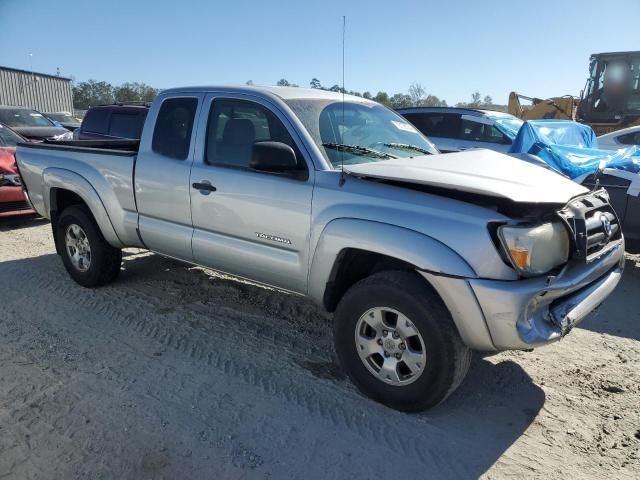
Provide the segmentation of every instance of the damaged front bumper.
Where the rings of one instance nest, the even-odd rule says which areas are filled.
[[[517,281],[469,280],[481,308],[493,343],[497,350],[510,349],[527,349],[542,345],[559,339],[565,335],[608,297],[620,280],[624,266],[624,242],[620,241],[616,246],[591,263],[578,263],[568,266],[559,277],[543,277]]]
[[[612,292],[620,280],[624,266],[624,241],[622,240],[597,259],[589,263],[577,261],[569,265],[556,277],[546,276],[512,281],[500,280],[452,278],[425,272],[420,272],[438,292],[449,309],[460,334],[466,345],[475,350],[492,351],[534,348],[560,339],[602,303]]]

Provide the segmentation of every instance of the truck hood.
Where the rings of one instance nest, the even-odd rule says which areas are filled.
[[[493,151],[482,149],[475,149],[464,152],[421,156],[380,161],[344,166],[344,172],[361,178],[377,178],[392,181],[419,184],[489,196],[509,199],[515,202],[564,204],[574,197],[588,191],[586,188],[546,168]]]

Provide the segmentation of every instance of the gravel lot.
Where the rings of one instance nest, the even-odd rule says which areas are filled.
[[[196,478],[404,478],[409,475],[420,478],[638,478],[640,464],[640,260],[629,256],[623,283],[601,309],[563,341],[533,352],[505,353],[485,358],[476,357],[462,387],[444,404],[424,414],[408,415],[387,409],[364,398],[346,381],[334,362],[331,340],[331,320],[303,298],[290,296],[141,251],[127,250],[120,279],[110,287],[87,291],[70,280],[54,252],[49,225],[40,219],[0,220],[0,479],[103,478],[123,479]]]

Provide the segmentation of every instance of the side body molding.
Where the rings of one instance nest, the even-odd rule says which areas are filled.
[[[322,306],[324,293],[334,265],[341,251],[348,248],[360,249],[389,256],[406,262],[421,270],[443,275],[470,278],[475,278],[476,274],[466,261],[446,245],[433,238],[412,230],[384,223],[359,219],[341,218],[329,222],[321,233],[315,249],[309,275],[309,297]]]
[[[125,246],[119,238],[113,226],[106,209],[101,199],[96,191],[86,179],[80,175],[69,170],[58,168],[48,168],[43,171],[43,199],[45,203],[45,208],[47,216],[51,219],[51,210],[57,207],[51,204],[51,190],[57,188],[70,191],[78,195],[86,203],[97,223],[104,237],[112,246],[121,248]]]

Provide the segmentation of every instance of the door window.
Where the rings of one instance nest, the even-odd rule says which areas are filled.
[[[294,149],[298,163],[298,169],[306,170],[306,164],[292,138],[280,120],[268,109],[258,104],[249,101],[226,99],[220,99],[213,102],[209,117],[207,131],[207,141],[205,157],[208,164],[240,168],[248,168],[250,164],[252,149],[255,142],[266,141],[272,141],[284,143]]]
[[[459,139],[469,141],[505,144],[512,143],[509,139],[493,125],[477,122],[463,118],[461,119]]]
[[[178,97],[164,100],[160,108],[154,130],[152,145],[153,151],[161,155],[178,160],[183,160],[187,158],[189,151],[191,137],[197,104],[197,98]]]
[[[442,113],[409,113],[403,115],[427,137],[456,138],[457,127],[459,115]]]

